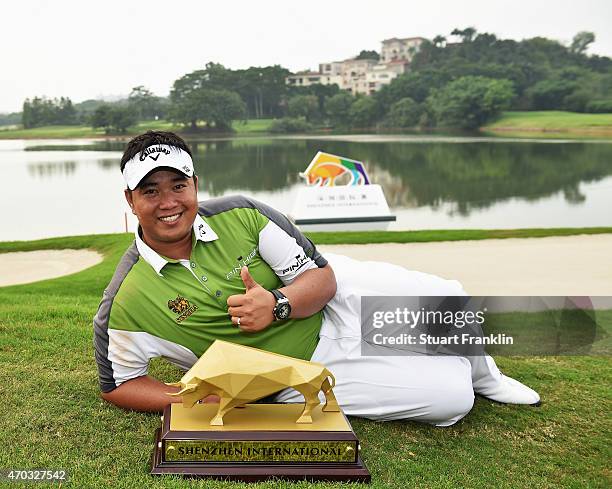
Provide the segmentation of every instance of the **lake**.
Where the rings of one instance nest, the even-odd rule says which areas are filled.
[[[396,221],[389,226],[389,230],[612,226],[612,141],[535,140],[430,136],[373,136],[261,137],[190,141],[194,154],[195,169],[200,178],[199,199],[239,193],[261,200],[286,213],[290,212],[303,181],[299,175],[319,150],[363,161],[372,181],[381,185]],[[123,232],[127,227],[132,232],[136,223],[123,198],[124,183],[118,166],[124,143],[115,141],[69,140],[0,141],[1,208],[5,209],[0,230],[0,241],[33,239],[68,235]]]

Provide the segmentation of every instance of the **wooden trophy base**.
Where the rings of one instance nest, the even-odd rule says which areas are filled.
[[[321,405],[312,412],[313,424],[295,424],[303,408],[303,404],[248,404],[243,408],[235,408],[224,417],[224,426],[211,426],[209,422],[217,411],[218,404],[197,404],[192,408],[184,408],[181,404],[173,403],[164,410],[161,429],[156,430],[151,474],[174,474],[195,477],[223,478],[240,481],[259,481],[274,478],[294,480],[318,480],[370,482],[370,474],[359,455],[359,442],[343,412],[323,412]]]

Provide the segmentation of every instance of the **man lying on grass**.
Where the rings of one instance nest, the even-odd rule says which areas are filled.
[[[449,296],[466,294],[459,283],[380,262],[374,266],[339,256],[324,256],[282,214],[264,204],[242,196],[224,197],[197,203],[197,178],[188,145],[179,137],[169,132],[148,132],[130,141],[120,162],[126,185],[125,196],[139,222],[134,241],[119,263],[94,318],[95,353],[103,399],[123,408],[159,412],[169,403],[182,401],[167,394],[178,391],[147,375],[149,360],[161,356],[187,371],[216,338],[324,364],[336,377],[335,393],[345,414],[380,420],[409,419],[444,426],[454,424],[471,410],[475,392],[501,403],[539,404],[538,393],[499,372],[491,356],[360,356],[360,296],[365,295],[417,295]],[[275,397],[279,402],[302,402],[301,394],[287,388]]]

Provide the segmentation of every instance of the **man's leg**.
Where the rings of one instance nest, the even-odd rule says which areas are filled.
[[[497,402],[515,404],[540,405],[540,397],[537,392],[520,382],[501,373],[492,357],[488,355],[472,356],[468,358],[472,368],[472,376],[473,388],[476,393]]]
[[[460,282],[406,269],[402,267],[383,262],[362,262],[340,255],[326,254],[336,276],[338,286],[336,295],[324,310],[325,316],[321,332],[321,342],[324,337],[339,339],[345,342],[347,337],[360,338],[360,307],[361,297],[365,295],[446,296],[460,296],[467,295]],[[474,392],[499,402],[522,404],[537,404],[540,399],[537,393],[523,384],[502,374],[497,367],[492,357],[484,356],[467,358],[471,366],[471,376]],[[438,356],[431,358],[440,365],[454,362]],[[415,356],[402,358],[420,358]],[[324,357],[320,362],[325,363]]]
[[[346,414],[381,421],[407,419],[429,423],[439,426],[450,426],[469,413],[474,401],[470,364],[465,358],[448,356],[433,357],[418,354],[407,356],[361,356],[360,338],[332,339],[323,336],[311,360],[323,363],[334,374],[336,381],[334,392],[342,409]],[[293,389],[287,389],[277,396],[278,402],[303,402],[303,397]]]

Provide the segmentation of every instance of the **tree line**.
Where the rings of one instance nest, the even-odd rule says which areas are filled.
[[[353,97],[348,93],[340,92],[326,98],[322,105],[315,95],[298,95],[288,100],[288,118],[278,130],[300,130],[309,125],[324,124],[335,128],[410,127],[451,127],[471,129],[479,127],[494,119],[504,110],[563,110],[575,112],[612,113],[612,60],[607,57],[586,55],[588,47],[596,38],[591,32],[579,32],[568,47],[555,41],[539,37],[522,41],[504,40],[488,33],[478,33],[474,28],[454,29],[451,34],[460,42],[447,42],[447,38],[441,35],[423,43],[411,62],[410,71],[396,78],[373,95]]]
[[[185,126],[185,130],[229,131],[234,120],[273,118],[272,132],[298,132],[324,127],[345,129],[356,128],[450,127],[477,128],[497,117],[504,110],[564,110],[576,112],[612,112],[612,62],[611,58],[587,54],[588,47],[596,38],[591,32],[578,32],[569,46],[541,37],[519,41],[500,39],[489,33],[479,33],[472,27],[453,30],[450,34],[456,42],[449,42],[443,34],[423,43],[411,62],[409,72],[397,77],[372,95],[354,96],[335,85],[288,86],[285,81],[290,71],[278,65],[235,70],[211,62],[199,70],[186,74],[175,81],[168,97],[159,97],[143,86],[135,87],[127,99],[114,103],[91,101],[73,105],[69,98],[51,99],[41,97],[25,100],[21,119],[24,127],[58,124],[90,124],[110,132],[122,132],[140,120],[165,119]],[[378,52],[363,50],[357,57],[376,59]]]

